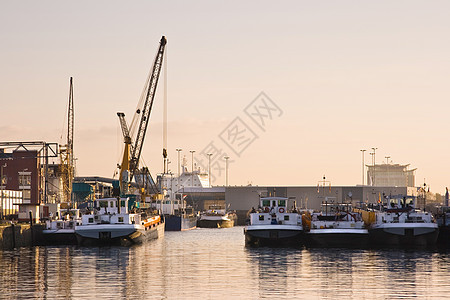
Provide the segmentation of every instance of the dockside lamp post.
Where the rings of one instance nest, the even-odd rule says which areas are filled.
[[[228,186],[228,161],[230,157],[229,156],[225,156],[224,158],[226,163],[226,186]]]
[[[375,185],[375,177],[376,173],[375,169],[376,161],[376,150],[379,148],[373,147],[372,146],[373,154],[373,173],[372,175],[373,185]]]
[[[208,153],[206,154],[208,157],[208,173],[209,187],[211,187],[211,159],[212,153]]]
[[[181,148],[177,148],[176,150],[178,154],[178,159],[177,166],[178,166],[177,170],[178,174],[178,178],[180,175],[180,153],[182,150]]]
[[[386,164],[387,176],[387,185],[388,187],[390,183],[389,168],[389,160],[390,156],[385,156],[386,160]]]
[[[194,166],[194,156],[195,150],[190,150],[190,152],[192,156],[192,160],[191,164],[192,162],[191,171],[192,171],[191,176],[191,185],[194,186],[193,183]]]
[[[177,175],[177,191],[179,190],[180,180],[180,153],[182,150],[181,148],[177,148],[176,150],[178,155],[177,170],[178,174]]]
[[[364,170],[365,172],[364,164],[365,160],[364,159],[364,152],[368,150],[363,149],[359,151],[363,152],[362,153],[362,186],[364,186]]]

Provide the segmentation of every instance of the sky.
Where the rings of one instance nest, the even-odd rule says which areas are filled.
[[[40,141],[66,143],[69,78],[74,77],[74,104],[75,122],[74,149],[78,176],[99,176],[112,177],[122,156],[123,140],[116,112],[124,112],[129,123],[135,111],[162,36],[166,36],[167,80],[161,74],[143,150],[143,161],[154,175],[162,172],[163,92],[166,85],[168,104],[168,138],[169,170],[177,172],[177,148],[181,148],[190,170],[193,149],[196,167],[208,168],[206,153],[214,151],[211,166],[215,186],[226,183],[224,156],[228,156],[228,180],[230,185],[315,185],[325,176],[334,185],[356,185],[362,182],[362,149],[376,148],[376,163],[390,161],[416,168],[416,185],[428,184],[433,192],[443,193],[450,182],[449,126],[450,32],[450,3],[446,1],[105,1],[4,1],[0,2],[0,101],[2,109],[0,125],[0,141]],[[364,163],[371,164],[371,158],[367,150]]]

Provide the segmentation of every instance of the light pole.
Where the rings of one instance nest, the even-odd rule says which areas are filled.
[[[3,177],[3,168],[8,166],[7,165],[6,163],[3,165],[1,165],[1,175],[0,179],[1,189],[1,195],[0,212],[0,220],[3,220],[3,202],[4,198],[3,193],[4,188],[3,187],[4,182]]]
[[[376,150],[379,148],[373,147],[372,146],[373,154],[373,172],[372,177],[373,181],[373,185],[375,185],[375,175],[376,171],[375,173],[376,157]]]
[[[194,169],[194,156],[195,150],[190,150],[190,151],[192,158],[192,163],[191,161],[192,164],[191,169],[193,173]]]
[[[180,182],[180,152],[183,150],[180,148],[178,148],[176,149],[177,153],[177,160],[178,158],[177,167],[177,173],[178,171],[177,178],[177,191],[178,193]]]
[[[363,152],[362,153],[362,186],[364,186],[364,152],[368,150],[363,149],[359,151]]]
[[[373,186],[374,181],[373,178],[374,170],[373,157],[374,153],[372,152],[368,153],[371,155],[372,165],[372,170],[371,168],[369,173],[368,171],[368,176],[370,176],[370,182],[371,184],[369,185]],[[369,184],[369,177],[368,179],[368,186]]]
[[[192,162],[191,171],[192,171],[191,174],[191,185],[194,186],[193,180],[194,168],[194,156],[195,150],[190,150],[191,156],[192,156],[192,160],[191,164]]]
[[[208,157],[208,175],[209,183],[209,187],[211,187],[211,159],[212,153],[208,153],[206,154]]]
[[[390,182],[389,177],[389,160],[390,156],[385,156],[386,160],[386,164],[387,176],[387,186],[389,186],[389,180]]]
[[[225,156],[224,158],[226,162],[226,186],[228,186],[228,159],[230,158],[229,156]]]
[[[375,156],[376,150],[379,148],[372,147],[373,153],[373,163],[375,166],[376,160]]]
[[[180,153],[182,150],[181,148],[177,148],[176,150],[178,154],[178,161],[177,166],[178,178],[180,175]]]

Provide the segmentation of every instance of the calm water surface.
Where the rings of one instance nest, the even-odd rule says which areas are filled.
[[[244,244],[243,226],[227,229],[198,229],[185,232],[167,232],[164,238],[131,248],[118,247],[96,248],[70,247],[45,247],[23,248],[13,251],[0,251],[0,299],[9,299],[183,299],[335,299],[339,298],[364,299],[403,299],[407,298],[430,299],[450,299],[450,251],[412,250],[362,250],[332,249],[246,248]]]

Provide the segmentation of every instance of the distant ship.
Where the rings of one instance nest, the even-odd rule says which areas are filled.
[[[209,210],[201,212],[199,218],[197,222],[197,226],[203,228],[229,228],[235,226],[236,214],[232,212],[228,212],[220,206],[211,206]]]
[[[156,208],[161,210],[165,220],[165,231],[184,231],[197,228],[197,215],[193,207],[187,204],[185,190],[195,187],[203,187],[208,181],[208,175],[198,171],[190,172],[185,171],[180,176],[174,177],[173,174],[162,174],[157,177],[157,181],[160,189],[163,193],[164,200],[159,203],[153,204]]]

